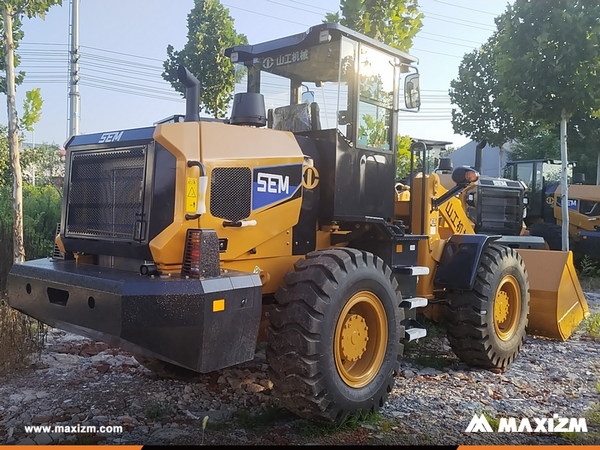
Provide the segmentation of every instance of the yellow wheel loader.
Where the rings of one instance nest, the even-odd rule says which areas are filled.
[[[350,414],[381,408],[393,386],[405,342],[426,336],[414,313],[429,303],[448,305],[451,343],[461,359],[483,367],[505,367],[517,356],[529,316],[538,314],[529,303],[528,266],[516,250],[495,243],[495,236],[474,234],[456,196],[478,178],[474,170],[455,169],[456,188],[446,192],[434,175],[414,180],[411,201],[396,199],[395,182],[398,112],[402,109],[417,111],[420,104],[417,59],[337,24],[319,24],[300,34],[263,43],[227,48],[224,53],[239,69],[231,117],[225,121],[198,117],[198,80],[182,66],[178,76],[186,88],[186,117],[174,116],[151,127],[70,137],[68,143],[62,214],[54,257],[14,265],[8,278],[9,305],[48,324],[121,347],[139,355],[139,361],[162,374],[178,376],[190,371],[206,373],[253,359],[257,340],[267,339],[267,356],[276,397],[296,415],[335,423]],[[549,294],[545,309],[556,303]]]

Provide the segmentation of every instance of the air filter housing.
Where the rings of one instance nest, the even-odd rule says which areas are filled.
[[[230,119],[230,123],[236,125],[244,125],[249,126],[262,127],[266,125],[266,117],[264,97],[261,93],[239,93],[234,95],[234,100],[232,108],[232,114]]]

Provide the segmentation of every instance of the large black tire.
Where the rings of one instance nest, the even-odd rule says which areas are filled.
[[[477,271],[473,290],[464,292],[451,292],[448,297],[449,301],[445,309],[445,314],[448,324],[448,339],[455,354],[465,363],[478,367],[504,369],[516,358],[522,346],[528,320],[529,306],[529,284],[524,263],[515,249],[491,243],[484,251]]]
[[[543,222],[537,222],[539,223],[534,223],[529,227],[529,231],[530,235],[534,236],[541,237],[546,241],[550,250],[562,250],[562,230],[561,226],[556,224]]]
[[[181,380],[188,380],[196,378],[200,376],[199,373],[161,360],[144,356],[137,354],[133,354],[134,358],[143,366],[157,375],[158,377],[163,378]]]
[[[270,314],[271,324],[267,331],[268,339],[267,356],[274,385],[273,392],[288,409],[301,417],[324,422],[341,422],[346,416],[378,409],[383,405],[394,385],[394,377],[398,371],[403,348],[399,341],[404,337],[404,328],[401,324],[405,311],[399,307],[400,299],[397,283],[390,268],[378,257],[370,253],[348,248],[340,248],[312,252],[295,264],[295,272],[288,272],[284,278],[287,288],[280,287],[276,294],[276,302]],[[367,331],[368,339],[360,335],[363,330]]]

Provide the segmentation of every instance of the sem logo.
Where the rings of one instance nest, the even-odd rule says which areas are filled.
[[[258,167],[253,169],[252,182],[252,210],[256,210],[268,206],[273,205],[300,195],[300,187],[302,183],[302,164],[293,164],[280,166]]]
[[[120,140],[124,132],[120,131],[121,132],[114,132],[106,133],[102,134],[100,140],[97,142],[101,143],[105,143],[116,142]]]
[[[284,176],[277,174],[272,174],[259,172],[257,175],[257,184],[258,182],[257,192],[263,192],[274,193],[278,194],[284,192],[287,194],[289,193],[289,176]]]
[[[560,418],[557,413],[550,418],[533,418],[531,421],[527,418],[518,419],[514,418],[500,418],[497,432],[514,432],[518,433],[527,432],[539,432],[543,433],[562,432],[587,432],[587,424],[585,418]],[[485,417],[482,413],[480,416],[474,415],[465,432],[494,432]]]

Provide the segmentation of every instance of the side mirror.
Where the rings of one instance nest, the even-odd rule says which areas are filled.
[[[302,93],[301,100],[302,103],[308,103],[309,105],[313,103],[315,101],[315,97],[314,92],[310,91],[306,91]]]
[[[452,173],[452,180],[459,186],[468,184],[477,181],[479,178],[479,173],[475,170],[471,168],[467,167],[456,167]]]
[[[420,77],[418,73],[412,73],[414,74],[407,75],[404,82],[404,89],[405,105],[407,109],[420,109]]]

